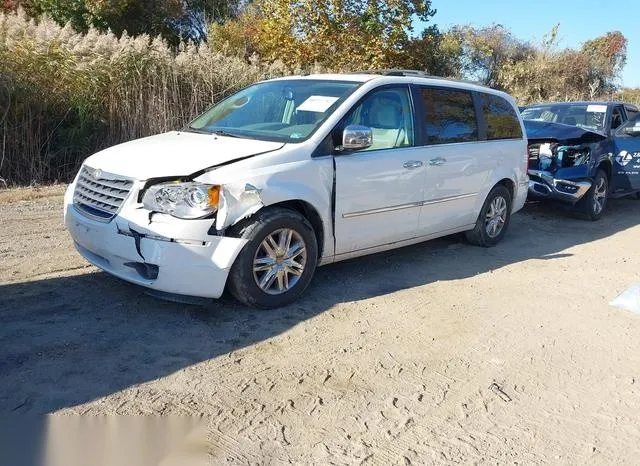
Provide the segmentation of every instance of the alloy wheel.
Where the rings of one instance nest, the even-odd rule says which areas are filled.
[[[304,271],[307,261],[307,248],[302,236],[293,229],[286,228],[277,230],[271,233],[262,241],[255,254],[253,264],[253,275],[256,283],[261,290],[270,295],[279,295],[291,290],[298,282]]]
[[[502,231],[506,222],[507,212],[507,202],[505,198],[501,196],[496,196],[491,202],[485,218],[485,227],[487,235],[492,238],[497,237]]]
[[[597,215],[603,211],[606,200],[607,192],[607,181],[605,177],[600,177],[594,189],[593,200],[593,205],[594,213]]]

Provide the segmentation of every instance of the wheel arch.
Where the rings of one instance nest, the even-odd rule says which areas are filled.
[[[511,196],[511,200],[513,203],[516,192],[515,194],[515,184],[513,180],[509,178],[503,178],[494,185],[489,192],[495,188],[496,186],[501,185],[505,186],[509,191]]]
[[[324,252],[325,230],[322,218],[316,208],[308,202],[300,199],[292,199],[278,202],[264,207],[265,208],[286,208],[300,213],[312,225],[318,244],[318,260],[322,257]]]
[[[613,169],[612,164],[610,160],[605,159],[605,160],[600,161],[596,169],[596,173],[594,173],[594,179],[598,169],[599,170],[602,169],[606,173],[609,184],[611,184],[612,178]]]

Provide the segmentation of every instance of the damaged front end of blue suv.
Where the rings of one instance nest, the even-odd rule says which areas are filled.
[[[529,167],[529,199],[554,201],[581,211],[592,220],[599,220],[604,213],[607,199],[611,197],[620,197],[640,192],[640,176],[635,168],[640,168],[640,137],[635,137],[633,132],[637,111],[634,106],[617,103],[578,103],[537,104],[526,108],[522,112],[528,139]]]

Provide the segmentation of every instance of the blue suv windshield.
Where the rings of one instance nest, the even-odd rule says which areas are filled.
[[[234,137],[240,137],[282,142],[300,142],[310,137],[347,97],[353,93],[361,83],[326,80],[295,79],[264,82],[256,84],[244,89],[215,105],[193,121],[189,126],[189,130]]]
[[[523,119],[550,122],[560,123],[600,132],[604,132],[606,128],[607,104],[573,104],[555,105],[542,105],[525,108],[522,112]]]

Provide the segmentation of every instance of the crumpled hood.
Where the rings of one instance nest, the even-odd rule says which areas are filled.
[[[593,142],[597,142],[606,139],[605,135],[596,131],[590,130],[575,126],[558,123],[533,120],[524,120],[524,125],[529,141],[538,140],[553,140],[567,144],[576,144]]]
[[[132,141],[108,148],[89,157],[85,162],[88,166],[105,172],[142,180],[161,177],[186,176],[207,168],[254,155],[277,150],[283,147],[283,143],[220,136],[187,132],[175,132],[175,131]]]

